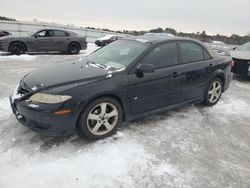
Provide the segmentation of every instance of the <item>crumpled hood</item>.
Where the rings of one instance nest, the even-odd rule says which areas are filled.
[[[28,74],[23,78],[21,82],[23,82],[27,89],[35,91],[35,90],[39,89],[48,88],[52,88],[68,84],[77,83],[86,83],[105,79],[110,77],[110,75],[107,70],[90,65],[85,63],[78,59],[77,60],[73,60],[57,63],[41,69],[32,72]]]
[[[232,58],[240,59],[245,60],[250,60],[250,51],[244,51],[236,50],[234,51],[230,51],[230,54]]]

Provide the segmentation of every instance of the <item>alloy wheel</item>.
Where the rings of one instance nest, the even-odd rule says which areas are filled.
[[[216,80],[217,81],[215,81],[212,83],[208,92],[208,99],[210,103],[214,103],[218,101],[221,95],[222,89],[222,87],[221,82]]]
[[[118,111],[116,107],[113,104],[104,102],[95,106],[89,113],[87,117],[87,127],[91,133],[97,136],[104,135],[108,133],[113,130],[117,123],[118,119]]]

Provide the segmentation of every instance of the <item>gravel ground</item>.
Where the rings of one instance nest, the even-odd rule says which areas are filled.
[[[96,49],[94,45],[90,44],[87,51],[81,51],[81,55],[39,54],[16,56],[11,56],[0,53],[0,187],[7,188],[23,187],[28,188],[34,187],[38,188],[57,187],[63,188],[86,187],[199,187],[204,188],[209,187],[250,187],[250,82],[242,79],[234,79],[229,90],[223,95],[220,102],[215,107],[205,107],[201,105],[195,105],[184,108],[150,116],[140,120],[124,124],[117,134],[109,138],[95,142],[90,142],[77,136],[65,137],[44,137],[28,129],[17,122],[11,111],[8,100],[8,96],[22,77],[32,70],[64,60],[81,57]]]

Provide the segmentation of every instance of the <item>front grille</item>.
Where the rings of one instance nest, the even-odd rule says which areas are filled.
[[[235,63],[232,69],[232,72],[238,74],[244,74],[242,75],[248,74],[248,67],[249,69],[248,61],[240,59],[233,58],[233,59]]]

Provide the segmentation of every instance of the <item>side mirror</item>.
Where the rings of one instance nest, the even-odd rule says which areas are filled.
[[[34,34],[33,36],[34,38],[38,38],[40,36],[38,34]]]
[[[146,73],[152,73],[156,70],[155,69],[153,64],[139,64],[136,70],[136,74],[139,78],[143,77],[143,74]]]

